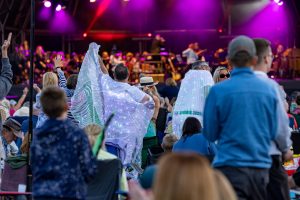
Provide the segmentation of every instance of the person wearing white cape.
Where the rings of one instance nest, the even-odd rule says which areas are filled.
[[[182,80],[180,88],[176,102],[174,107],[173,116],[172,122],[173,132],[179,139],[182,135],[182,127],[187,117],[194,117],[198,119],[203,126],[203,110],[206,98],[210,89],[214,84],[212,76],[209,70],[209,66],[207,62],[202,61],[198,61],[192,64],[192,69],[188,71],[185,75],[184,79]]]
[[[102,126],[111,114],[115,114],[105,133],[105,143],[119,148],[120,152],[119,156],[124,166],[128,166],[134,163],[140,166],[139,159],[142,147],[143,138],[146,132],[154,111],[154,103],[151,97],[136,87],[131,86],[127,83],[129,74],[128,70],[122,63],[116,66],[114,75],[115,81],[110,77],[98,53],[100,46],[95,43],[91,43],[83,61],[78,77],[78,81],[71,104],[71,111],[75,119],[79,121],[79,126],[84,127],[90,124],[96,123]]]

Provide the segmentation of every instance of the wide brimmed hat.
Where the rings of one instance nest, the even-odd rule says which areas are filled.
[[[14,119],[10,118],[8,119],[3,123],[3,127],[4,127],[12,131],[14,135],[20,138],[24,137],[23,136],[21,129],[21,124],[17,121]]]
[[[139,87],[152,86],[154,86],[158,84],[156,81],[155,83],[152,77],[148,77],[144,76],[146,77],[142,77],[141,76],[140,81]]]

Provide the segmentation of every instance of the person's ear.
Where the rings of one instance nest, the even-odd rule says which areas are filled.
[[[68,108],[68,104],[65,104],[64,109],[64,111],[68,111],[69,107]]]
[[[250,65],[251,63],[251,66],[255,66],[257,64],[258,58],[259,57],[255,56],[252,58]]]

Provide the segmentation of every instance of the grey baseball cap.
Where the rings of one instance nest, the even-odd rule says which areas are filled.
[[[254,43],[252,39],[246,36],[239,36],[235,38],[229,43],[228,50],[228,57],[229,59],[234,57],[237,53],[243,51],[247,52],[250,56],[256,56],[256,48]]]

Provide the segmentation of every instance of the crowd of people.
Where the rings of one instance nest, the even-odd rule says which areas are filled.
[[[293,159],[291,132],[297,131],[300,120],[300,92],[294,92],[288,99],[283,87],[267,76],[271,69],[274,57],[270,42],[265,39],[254,39],[244,36],[238,36],[229,43],[227,59],[222,61],[224,65],[212,66],[203,56],[204,50],[200,50],[197,43],[191,44],[183,53],[188,62],[181,73],[182,81],[174,80],[174,73],[179,72],[173,66],[173,59],[180,60],[175,55],[161,56],[162,62],[170,63],[162,68],[171,74],[166,76],[165,87],[159,88],[153,78],[142,71],[141,60],[154,55],[146,54],[140,57],[127,53],[124,61],[121,52],[109,56],[106,51],[99,55],[100,45],[91,42],[85,55],[64,55],[60,52],[53,52],[46,57],[41,46],[37,47],[35,62],[36,83],[33,87],[37,94],[33,107],[33,128],[32,143],[29,134],[29,106],[25,99],[29,90],[25,88],[18,102],[5,99],[13,84],[13,70],[7,53],[12,37],[11,33],[2,45],[2,67],[0,77],[0,119],[1,133],[0,150],[2,178],[1,183],[1,190],[17,190],[17,185],[26,183],[7,184],[7,169],[15,172],[30,164],[26,162],[29,155],[32,175],[32,192],[34,199],[84,199],[93,195],[93,184],[97,184],[98,199],[124,199],[128,197],[133,200],[196,200],[275,199],[290,199],[289,188],[300,186],[299,176],[300,170],[288,178],[282,163]],[[28,49],[25,45],[17,51],[21,62],[27,63]],[[23,76],[24,80],[16,81],[28,81],[28,77]],[[25,68],[18,73],[27,73]],[[159,45],[164,41],[158,37]]]

